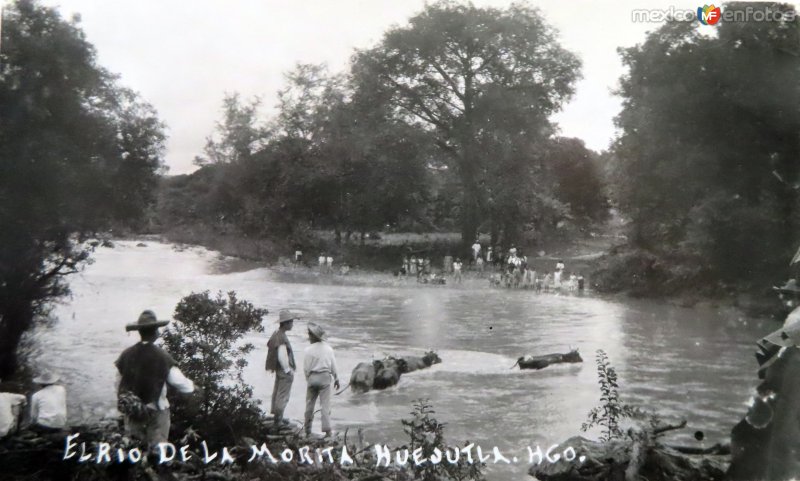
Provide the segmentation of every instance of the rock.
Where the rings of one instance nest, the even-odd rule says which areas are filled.
[[[576,459],[567,462],[563,457],[554,463],[550,463],[545,459],[542,463],[532,466],[529,471],[530,475],[541,481],[625,481],[625,473],[630,461],[631,439],[615,440],[605,443],[596,442],[580,437],[573,437],[560,445],[554,452],[562,453],[568,447],[575,449]],[[638,472],[638,479],[646,479],[650,481],[710,481],[723,480],[731,457],[725,455],[693,455],[683,454],[663,445],[657,444],[645,449],[644,460]],[[579,461],[584,456],[583,462]]]
[[[147,247],[147,244],[141,242],[136,244],[136,247]]]

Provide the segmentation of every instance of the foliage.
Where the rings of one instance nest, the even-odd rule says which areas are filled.
[[[602,428],[600,441],[606,441],[622,437],[623,433],[620,427],[620,421],[624,418],[638,417],[640,412],[635,408],[622,402],[618,393],[618,386],[616,370],[610,364],[607,354],[600,348],[596,353],[596,359],[598,378],[601,393],[600,405],[591,409],[587,416],[587,421],[581,425],[581,431],[586,431],[597,425]]]
[[[420,126],[430,132],[439,151],[439,159],[455,172],[460,179],[462,241],[470,244],[474,239],[486,199],[482,186],[486,179],[485,172],[492,162],[519,161],[524,155],[495,156],[486,154],[499,148],[511,152],[518,143],[545,140],[552,130],[548,118],[572,93],[580,63],[575,56],[558,45],[555,33],[536,10],[517,4],[503,10],[441,1],[428,6],[405,26],[390,29],[377,47],[358,53],[354,69],[359,84],[383,93],[401,119]]]
[[[410,413],[413,417],[409,419],[400,420],[410,438],[410,451],[421,448],[423,457],[427,459],[436,454],[445,459],[445,452],[448,448],[444,436],[444,423],[440,423],[432,416],[435,412],[428,400],[419,400],[414,403],[414,410]],[[437,464],[428,462],[421,465],[411,464],[415,479],[425,481],[435,481],[440,479],[461,480],[478,480],[483,479],[481,472],[482,464],[475,462],[469,463],[460,457],[457,463],[442,462]]]
[[[648,36],[642,44],[619,51],[630,72],[621,79],[619,93],[623,99],[623,109],[616,121],[621,133],[610,154],[614,198],[625,215],[631,219],[633,245],[659,256],[681,257],[686,265],[703,265],[715,278],[731,284],[745,278],[772,281],[786,268],[785,261],[796,247],[800,230],[798,211],[800,180],[800,85],[795,81],[800,71],[800,19],[783,14],[782,20],[771,22],[740,21],[721,23],[715,36],[701,35],[695,22],[670,22]],[[792,11],[788,4],[734,2],[727,5],[727,14],[736,15],[748,10]],[[753,239],[758,239],[758,253],[753,252]],[[685,285],[691,289],[700,282],[696,279]]]
[[[13,375],[17,365],[16,351],[20,338],[47,309],[50,302],[69,293],[63,277],[78,271],[89,258],[90,250],[83,241],[96,232],[117,225],[136,225],[142,221],[145,208],[151,203],[161,166],[164,143],[163,127],[152,107],[140,100],[133,92],[118,85],[114,76],[98,65],[94,48],[86,39],[76,20],[66,21],[54,9],[42,6],[33,0],[19,0],[4,8],[0,58],[0,223],[0,329],[0,378]]]
[[[183,298],[176,307],[174,321],[163,335],[165,347],[175,359],[184,374],[200,388],[200,406],[195,406],[179,397],[174,404],[173,417],[177,432],[181,432],[191,424],[202,436],[222,445],[235,443],[243,436],[257,436],[264,423],[258,401],[252,399],[253,389],[243,381],[242,372],[247,363],[245,356],[255,348],[252,344],[240,342],[247,332],[263,332],[262,319],[268,311],[258,308],[246,301],[237,299],[235,292],[229,292],[226,297],[220,292],[213,298],[206,292],[193,293]]]

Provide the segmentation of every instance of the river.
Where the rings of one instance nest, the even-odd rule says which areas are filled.
[[[244,374],[267,409],[273,380],[263,370],[267,338],[274,328],[277,311],[284,307],[302,308],[328,331],[345,384],[355,364],[389,354],[418,354],[434,348],[444,361],[432,368],[403,376],[398,387],[356,396],[348,390],[332,400],[332,417],[337,429],[363,427],[367,442],[399,446],[406,440],[399,420],[407,418],[415,399],[429,398],[449,440],[501,447],[504,453],[527,455],[526,447],[549,446],[578,433],[588,411],[600,400],[593,353],[603,348],[618,372],[621,398],[627,403],[657,410],[666,421],[688,420],[688,427],[670,438],[679,443],[698,446],[691,433],[704,431],[707,445],[727,440],[729,430],[743,414],[748,396],[757,381],[755,376],[754,341],[775,327],[739,317],[733,309],[683,308],[655,302],[537,293],[488,287],[488,283],[442,286],[361,287],[287,282],[267,268],[250,268],[199,247],[179,249],[172,245],[149,241],[141,248],[132,241],[118,241],[115,248],[97,248],[91,266],[69,279],[73,295],[53,309],[54,324],[38,329],[34,336],[39,367],[60,371],[68,388],[70,420],[76,423],[115,412],[114,361],[123,349],[137,341],[136,333],[126,334],[123,327],[147,307],[168,318],[180,298],[194,291],[236,291],[240,298],[270,310],[263,334],[255,333],[247,339],[257,345]],[[557,365],[537,372],[510,369],[520,355],[565,352],[571,347],[580,348],[583,364]],[[306,384],[301,375],[296,378],[287,415],[302,420]],[[490,473],[498,479],[524,479],[527,466],[491,466]],[[288,336],[298,352],[308,344],[301,321]]]

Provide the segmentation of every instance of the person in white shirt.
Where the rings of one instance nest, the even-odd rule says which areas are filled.
[[[33,382],[43,386],[40,390],[34,393],[31,398],[30,407],[30,413],[31,429],[36,431],[45,432],[59,431],[65,427],[67,418],[66,391],[64,387],[58,384],[59,376],[53,373],[47,372],[38,377],[34,378]]]
[[[26,397],[21,394],[6,392],[0,392],[0,439],[11,433],[15,432],[19,424],[19,418],[22,407],[26,405]]]
[[[328,438],[332,433],[330,418],[331,380],[333,378],[333,387],[338,390],[340,386],[337,367],[333,349],[325,340],[325,332],[320,326],[314,323],[308,323],[308,334],[311,345],[304,351],[304,371],[307,381],[306,405],[305,414],[305,435],[310,437],[317,398],[320,398],[322,425],[322,430]]]
[[[463,264],[459,258],[458,257],[454,263],[453,262],[454,282],[462,283],[462,270]]]
[[[481,251],[481,246],[480,242],[476,239],[475,243],[472,246],[473,262],[476,263]]]

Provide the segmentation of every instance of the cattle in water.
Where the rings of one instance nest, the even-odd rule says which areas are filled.
[[[438,363],[443,362],[436,352],[430,351],[421,356],[408,356],[401,358],[405,363],[405,369],[402,373],[407,373],[426,368]]]
[[[512,368],[519,365],[520,369],[534,369],[538,370],[550,366],[551,364],[564,363],[579,363],[584,362],[577,350],[572,350],[566,354],[560,353],[550,354],[539,356],[524,356],[519,358]]]
[[[353,370],[351,374],[349,385],[352,390],[357,393],[363,393],[368,391],[373,388],[376,374],[383,366],[382,361],[376,360],[370,363],[364,362],[358,364]]]
[[[382,361],[380,369],[376,372],[373,385],[373,388],[378,389],[384,389],[393,386],[397,384],[401,375],[407,367],[404,359],[390,357]]]

